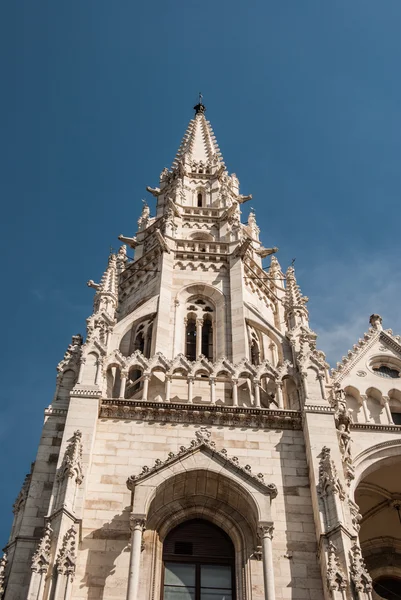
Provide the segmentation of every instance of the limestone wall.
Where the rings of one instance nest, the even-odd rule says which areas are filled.
[[[165,460],[169,452],[177,452],[180,446],[189,444],[195,436],[196,426],[183,424],[178,425],[105,419],[99,419],[87,485],[82,526],[82,538],[73,593],[73,598],[125,598],[129,560],[129,516],[131,508],[131,494],[126,487],[126,480],[131,475],[139,473],[144,465],[152,466],[156,459]],[[249,464],[255,473],[262,472],[266,482],[276,484],[279,494],[272,502],[272,517],[275,529],[273,541],[276,599],[295,598],[317,599],[322,597],[321,578],[316,556],[316,541],[302,431],[288,430],[260,430],[211,427],[212,437],[217,449],[227,448],[228,456],[237,456],[242,467]],[[140,598],[152,599],[152,573],[159,571],[154,564],[153,548],[154,532],[146,531],[144,535],[145,546],[142,555],[142,571]],[[261,561],[250,559],[249,568],[253,600],[264,599]]]

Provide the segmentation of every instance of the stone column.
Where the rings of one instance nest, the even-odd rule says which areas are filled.
[[[139,516],[131,515],[130,517],[131,539],[131,547],[128,582],[127,596],[127,600],[138,600],[138,593],[140,569],[142,534],[145,527],[145,519]]]
[[[96,368],[97,366],[95,380],[95,385],[99,385],[101,379],[102,371],[102,361],[99,357],[98,361],[97,359]]]
[[[232,379],[232,392],[233,402],[233,406],[236,407],[238,406],[238,379]]]
[[[273,366],[276,366],[278,361],[277,353],[277,349],[276,345],[272,342],[269,346],[271,353],[272,362]]]
[[[188,386],[188,403],[191,404],[192,404],[193,400],[193,377],[189,376],[187,380]]]
[[[367,396],[365,395],[361,395],[363,411],[365,417],[366,423],[369,423],[370,421],[367,404]]]
[[[309,393],[307,379],[307,372],[302,372],[301,374],[303,387],[304,393],[304,397],[305,403],[306,403]]]
[[[128,374],[126,371],[122,371],[121,373],[120,380],[120,394],[119,392],[120,399],[124,399],[125,397],[126,384],[127,380]]]
[[[215,385],[216,381],[214,377],[210,377],[210,402],[213,406],[215,403]]]
[[[202,353],[202,333],[203,319],[196,319],[196,358],[198,358]]]
[[[143,375],[143,383],[144,381],[142,396],[142,401],[147,401],[148,397],[148,393],[149,381],[151,377],[151,374],[148,373]]]
[[[384,406],[389,424],[394,424],[393,421],[393,419],[391,413],[389,402],[389,397],[387,396],[383,396],[383,400]]]
[[[324,376],[319,374],[318,377],[319,382],[321,390],[322,399],[325,400],[325,395],[324,380]]]
[[[280,409],[284,409],[283,392],[283,382],[281,381],[279,382],[277,382],[277,400],[278,406]]]
[[[78,377],[77,380],[77,384],[81,384],[84,368],[86,362],[86,358],[82,356],[81,360]]]
[[[259,408],[261,407],[260,402],[260,381],[258,380],[254,380],[254,390],[255,400],[254,402],[255,408]]]
[[[171,375],[166,375],[165,380],[165,402],[170,402],[171,388],[171,382],[172,378]]]
[[[274,570],[273,561],[272,540],[274,528],[272,524],[263,524],[259,526],[259,535],[261,540],[263,568],[264,584],[264,596],[265,600],[275,600]]]

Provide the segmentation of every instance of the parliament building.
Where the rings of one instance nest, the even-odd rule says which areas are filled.
[[[14,521],[0,564],[0,600],[392,600],[401,599],[401,337],[384,328],[379,314],[367,315],[367,331],[332,371],[309,324],[307,301],[297,281],[294,266],[281,267],[274,248],[262,247],[254,210],[243,223],[240,209],[252,197],[241,194],[237,176],[228,172],[201,100],[188,126],[171,168],[162,170],[158,186],[146,188],[156,202],[154,211],[144,202],[137,230],[119,236],[122,246],[112,255],[99,282],[87,282],[94,291],[93,311],[86,322],[86,338],[75,334],[58,366],[54,397],[44,414],[44,425],[36,458],[13,507]]]

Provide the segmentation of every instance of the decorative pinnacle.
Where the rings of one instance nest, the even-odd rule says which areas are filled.
[[[195,114],[196,115],[200,113],[202,114],[205,113],[206,109],[206,108],[202,101],[203,99],[203,97],[201,93],[199,93],[199,102],[198,104],[194,106]]]

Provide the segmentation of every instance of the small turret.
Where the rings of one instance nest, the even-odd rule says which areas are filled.
[[[96,291],[94,302],[94,313],[105,311],[110,317],[114,318],[115,311],[117,306],[118,298],[118,279],[117,256],[114,254],[110,254],[107,268],[102,277],[100,284],[95,283],[92,279],[87,282],[88,287],[93,287]]]
[[[308,300],[307,296],[303,296],[296,280],[294,267],[290,266],[287,270],[286,275],[286,291],[284,300],[285,316],[288,328],[292,329],[298,325],[308,325],[308,311],[306,307]]]

